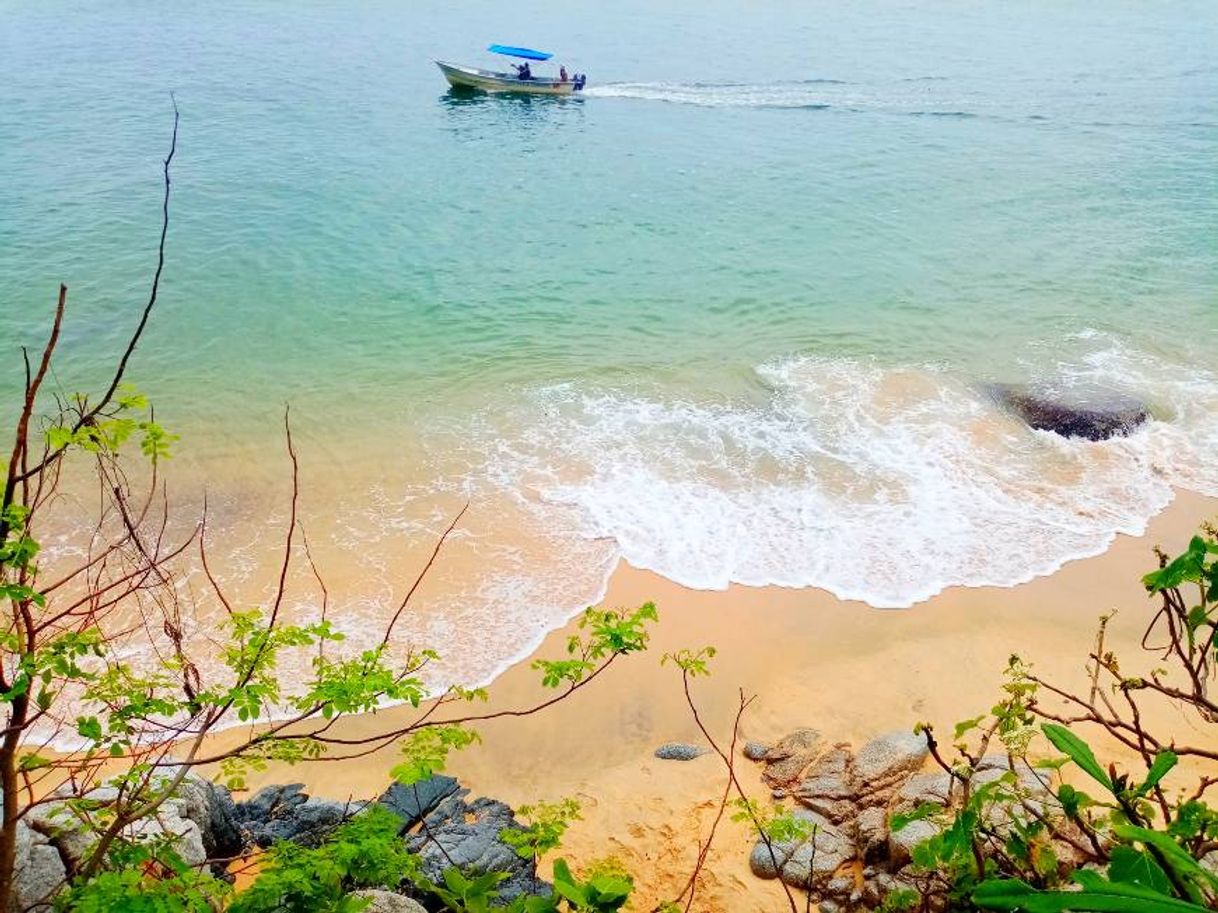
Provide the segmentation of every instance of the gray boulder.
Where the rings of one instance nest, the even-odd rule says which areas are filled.
[[[175,795],[162,803],[152,814],[129,825],[123,836],[134,839],[165,836],[172,839],[176,850],[184,862],[192,866],[201,865],[210,857],[204,845],[202,826],[192,816],[192,802],[180,795]],[[44,842],[52,846],[68,870],[73,871],[85,860],[96,844],[97,835],[93,827],[85,821],[64,801],[54,801],[31,809],[26,817],[29,827],[44,837]],[[103,787],[87,792],[84,797],[100,807],[119,798],[117,790],[111,787]]]
[[[266,821],[276,814],[285,814],[288,810],[304,803],[309,797],[304,791],[304,783],[281,785],[268,785],[257,792],[250,799],[236,803],[236,815],[239,822],[258,821]]]
[[[1143,403],[1117,392],[1103,389],[1070,389],[1059,391],[1010,385],[994,385],[989,389],[997,401],[1024,420],[1030,427],[1055,433],[1064,437],[1099,441],[1130,433],[1149,419],[1151,415]]]
[[[799,809],[794,813],[796,817],[809,821],[814,825],[813,835],[807,840],[796,843],[767,843],[759,840],[750,855],[750,866],[754,874],[765,879],[780,878],[788,884],[806,889],[822,890],[839,871],[856,858],[854,842],[844,831],[822,816],[810,811]]]
[[[856,842],[865,862],[877,861],[886,856],[888,832],[888,815],[885,809],[878,807],[871,807],[861,811],[856,818]]]
[[[460,790],[459,782],[454,778],[438,774],[410,786],[395,782],[378,798],[377,803],[395,813],[402,819],[402,833],[408,831],[439,805],[442,801]]]
[[[366,802],[340,802],[313,798],[303,791],[303,784],[266,786],[246,802],[235,804],[236,818],[251,841],[259,847],[266,848],[279,841],[289,841],[309,847],[318,846],[333,829],[363,809]]]
[[[925,738],[910,731],[897,731],[880,737],[867,743],[854,757],[854,774],[860,803],[864,805],[885,805],[901,784],[912,774],[920,770],[929,754]]]
[[[1214,850],[1204,855],[1199,861],[1202,868],[1213,875],[1218,876],[1218,850]]]
[[[844,744],[840,744],[819,756],[807,770],[803,778],[790,792],[802,804],[839,825],[856,814],[856,786],[851,753]]]
[[[369,901],[368,905],[363,909],[362,913],[427,913],[426,909],[414,899],[390,891],[370,889],[365,889],[352,892],[349,896]]]
[[[11,912],[28,911],[32,913],[49,913],[52,907],[50,901],[64,884],[67,877],[67,870],[57,849],[50,844],[46,836],[33,830],[21,821],[16,824],[16,851],[13,890],[14,895],[10,907]]]
[[[820,733],[813,729],[805,728],[795,731],[783,738],[766,752],[763,779],[770,787],[785,787],[796,781],[807,767],[815,760],[822,750],[823,741]]]
[[[748,760],[755,761],[762,761],[766,757],[770,747],[761,742],[753,741],[747,741],[743,749],[743,754]]]
[[[658,747],[654,752],[654,756],[658,759],[684,761],[692,760],[708,753],[708,749],[685,743],[668,742]]]
[[[482,797],[466,803],[467,788],[461,790],[445,799],[422,820],[420,830],[406,837],[409,847],[421,857],[424,875],[439,884],[446,869],[455,866],[468,875],[474,876],[494,871],[507,873],[509,877],[497,886],[502,900],[509,901],[522,894],[531,893],[549,896],[552,886],[534,878],[530,862],[518,856],[513,848],[502,841],[500,834],[506,829],[523,830],[509,806],[496,800]]]
[[[230,859],[240,854],[246,846],[237,818],[236,809],[229,790],[196,774],[189,774],[179,786],[177,794],[181,804],[180,809],[182,815],[198,824],[204,849],[208,859]]]
[[[911,777],[896,791],[891,801],[891,811],[898,813],[910,813],[925,804],[948,805],[952,796],[952,777],[944,771],[937,770],[924,773],[918,773]]]
[[[904,827],[899,830],[891,831],[888,837],[888,850],[891,863],[896,868],[900,868],[910,861],[912,857],[912,852],[915,847],[941,832],[942,827],[927,818],[910,822]]]

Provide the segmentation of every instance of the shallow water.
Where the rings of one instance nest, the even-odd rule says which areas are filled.
[[[280,536],[271,522],[283,516],[281,405],[290,400],[304,463],[310,532],[341,582],[349,624],[375,629],[444,521],[469,497],[470,520],[407,632],[422,641],[463,644],[450,674],[483,679],[596,594],[620,558],[694,587],[773,583],[820,587],[879,606],[908,606],[949,585],[1013,584],[1105,547],[1116,532],[1137,532],[1178,487],[1218,494],[1218,377],[1211,368],[1218,345],[1218,13],[1212,3],[970,5],[922,2],[851,4],[551,4],[225,3],[167,14],[148,3],[73,4],[8,5],[0,34],[0,341],[37,342],[60,279],[70,284],[71,316],[58,383],[72,390],[94,377],[126,332],[151,274],[172,89],[183,114],[163,302],[132,373],[183,440],[172,479],[192,494],[206,477],[227,578],[258,596]],[[1030,431],[1001,412],[982,390],[989,381],[1101,382],[1147,400],[1156,420],[1127,439],[1090,445]],[[584,99],[454,98],[430,59],[478,63],[489,40],[548,46],[590,79]],[[17,362],[5,360],[0,385],[17,388]]]

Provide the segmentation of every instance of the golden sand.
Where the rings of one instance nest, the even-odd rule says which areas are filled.
[[[583,804],[583,818],[568,834],[563,853],[577,865],[613,855],[634,873],[638,887],[633,909],[646,910],[677,892],[687,877],[723,789],[724,769],[714,754],[687,762],[657,761],[651,752],[666,740],[702,742],[685,706],[677,671],[658,662],[663,653],[684,647],[717,646],[713,678],[698,680],[695,692],[709,727],[726,742],[741,689],[758,698],[742,724],[742,738],[773,740],[799,726],[813,726],[831,740],[860,742],[875,735],[929,720],[944,729],[995,704],[1008,656],[1017,652],[1046,676],[1065,683],[1084,683],[1083,666],[1100,614],[1118,610],[1107,640],[1134,667],[1150,604],[1138,578],[1154,566],[1153,544],[1179,551],[1202,519],[1218,516],[1218,501],[1182,495],[1139,537],[1119,537],[1105,555],[1070,563],[1056,574],[1013,588],[955,588],[909,610],[877,610],[811,589],[734,588],[721,592],[693,592],[649,573],[625,567],[614,575],[605,603],[616,607],[656,601],[661,618],[648,653],[620,660],[588,690],[536,716],[490,722],[479,727],[484,742],[452,759],[449,770],[475,792],[517,803],[575,795]],[[724,822],[694,909],[709,911],[781,910],[786,905],[776,884],[759,881],[747,869],[750,842],[741,826]],[[269,769],[250,784],[302,780],[315,794],[336,798],[375,796],[386,786],[394,756],[391,749],[360,760]],[[544,696],[528,659],[505,672],[492,686],[490,709],[524,706]],[[345,722],[347,733],[376,731],[403,717],[403,709],[392,709]],[[1170,715],[1156,721],[1183,741],[1205,740],[1184,717]],[[551,633],[535,656],[558,656],[572,627]],[[741,760],[742,780],[764,794],[753,766]]]

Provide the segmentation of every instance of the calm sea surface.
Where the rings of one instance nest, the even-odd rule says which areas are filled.
[[[94,378],[129,330],[153,269],[172,90],[182,115],[162,305],[131,372],[182,439],[175,473],[186,491],[207,479],[236,582],[257,580],[264,528],[282,513],[282,405],[291,402],[313,511],[310,531],[347,569],[350,617],[373,628],[415,556],[466,498],[473,502],[467,531],[412,634],[428,640],[479,637],[452,673],[484,678],[597,593],[622,558],[694,587],[773,583],[821,587],[880,606],[909,606],[950,584],[1013,584],[1105,547],[1117,531],[1137,531],[1180,487],[1218,495],[1218,8],[1213,3],[655,2],[584,3],[280,2],[177,5],[0,1],[0,388],[9,402],[20,381],[14,348],[40,340],[60,280],[72,289],[59,385],[72,390]],[[1105,385],[1145,399],[1156,419],[1128,439],[1088,445],[1030,431],[1001,412],[983,390],[992,381]],[[584,99],[452,97],[432,59],[489,64],[489,41],[541,46],[590,79]]]

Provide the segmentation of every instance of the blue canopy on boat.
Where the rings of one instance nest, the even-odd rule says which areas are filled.
[[[542,61],[550,59],[553,55],[549,53],[526,48],[511,46],[507,46],[496,44],[492,44],[487,48],[491,52],[507,56],[511,56],[531,60]]]

